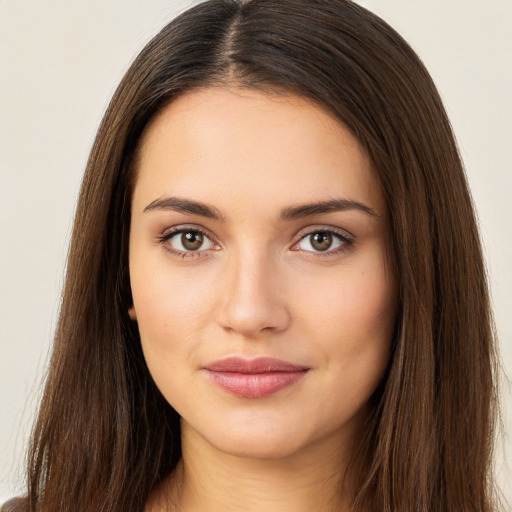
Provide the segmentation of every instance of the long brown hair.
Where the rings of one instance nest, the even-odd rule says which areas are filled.
[[[227,83],[264,90],[285,90],[319,103],[349,128],[367,151],[386,197],[390,217],[393,263],[399,285],[399,312],[393,349],[386,374],[373,399],[375,404],[359,454],[363,463],[353,509],[391,512],[440,511],[488,512],[496,509],[490,467],[496,407],[495,346],[484,267],[472,203],[450,124],[431,78],[409,45],[381,19],[347,0],[210,0],[195,6],[171,22],[145,47],[120,83],[101,124],[87,165],[76,214],[61,310],[48,377],[29,456],[28,501],[30,511],[142,511],[151,490],[173,471],[181,455],[179,417],[155,386],[145,364],[136,325],[130,321],[127,310],[131,302],[127,259],[133,155],[146,124],[161,108],[188,89]]]

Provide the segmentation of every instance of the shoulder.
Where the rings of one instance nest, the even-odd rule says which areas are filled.
[[[29,504],[27,498],[14,498],[0,505],[0,512],[29,512]]]

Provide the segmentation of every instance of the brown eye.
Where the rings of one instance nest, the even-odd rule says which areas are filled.
[[[332,234],[327,232],[318,232],[310,235],[311,241],[310,240],[311,245],[315,250],[320,251],[325,251],[331,248],[333,240]]]
[[[321,253],[334,254],[337,249],[342,249],[352,243],[350,238],[344,236],[333,231],[314,231],[303,236],[299,242],[293,247],[293,250],[299,250],[314,253]]]
[[[183,254],[197,252],[198,254],[216,247],[210,238],[206,234],[199,230],[186,228],[182,230],[177,230],[172,233],[162,237],[161,242],[172,252]]]
[[[194,251],[200,249],[203,243],[204,237],[202,233],[195,231],[190,231],[181,233],[181,242],[185,250]]]

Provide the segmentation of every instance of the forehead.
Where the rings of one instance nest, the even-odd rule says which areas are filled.
[[[286,94],[268,94],[253,90],[218,87],[197,90],[184,94],[169,104],[150,122],[140,142],[134,202],[144,199],[149,202],[162,195],[186,196],[212,203],[213,198],[228,207],[231,200],[243,200],[248,204],[280,208],[284,202],[288,204],[345,197],[369,203],[377,210],[383,210],[382,194],[368,158],[357,140],[344,125],[316,104],[297,96]]]

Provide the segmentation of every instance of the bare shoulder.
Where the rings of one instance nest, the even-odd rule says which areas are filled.
[[[29,508],[28,499],[26,498],[14,498],[0,505],[0,512],[28,512]]]

